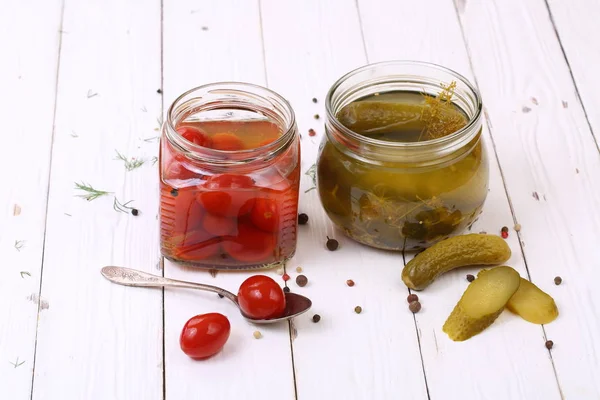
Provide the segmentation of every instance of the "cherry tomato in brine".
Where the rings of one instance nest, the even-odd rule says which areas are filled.
[[[178,259],[186,261],[197,261],[217,257],[221,252],[221,239],[217,238],[201,229],[200,229],[184,234],[182,239],[174,238],[176,246],[173,252],[174,256]]]
[[[236,224],[236,220],[233,218],[220,216],[208,213],[204,217],[202,223],[204,230],[209,233],[216,236],[223,236],[231,234],[235,232]]]
[[[196,359],[204,359],[212,356],[216,354],[223,348],[229,337],[230,333],[230,324],[228,319],[224,315],[217,313],[208,313],[194,316],[185,323],[180,336],[180,346],[184,353],[190,357]]]
[[[232,133],[218,133],[212,136],[212,148],[217,150],[226,151],[234,151],[243,150],[245,146],[243,141],[236,135]]]
[[[177,132],[188,141],[200,146],[207,147],[212,147],[212,139],[203,131],[197,128],[189,126],[182,126],[177,128]]]
[[[254,194],[252,190],[254,182],[250,177],[242,175],[230,174],[222,174],[210,176],[203,185],[199,186],[200,192],[197,196],[198,200],[208,212],[221,216],[237,217],[249,213],[254,205]]]
[[[271,198],[257,198],[254,206],[250,214],[250,218],[254,226],[264,231],[270,232],[274,232],[278,231],[280,218],[279,213],[279,208],[276,200]]]
[[[279,317],[284,313],[286,304],[285,300],[285,296],[281,287],[270,277],[263,275],[255,275],[245,280],[240,287],[238,293],[238,301],[240,308],[246,316],[255,319],[270,319]]]
[[[277,242],[277,237],[272,233],[265,232],[253,226],[249,223],[240,221],[238,224],[238,235],[222,242],[223,249],[232,257],[239,261],[250,263],[266,263],[272,258]]]

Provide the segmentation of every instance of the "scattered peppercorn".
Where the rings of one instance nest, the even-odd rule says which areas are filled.
[[[474,275],[470,274],[468,274],[467,273],[466,278],[468,282],[473,282],[475,279]]]
[[[279,275],[283,275],[284,273],[284,269],[282,268],[278,268],[276,271],[277,274]]]
[[[421,309],[421,303],[418,301],[414,301],[409,304],[409,309],[412,313],[416,313],[420,311]]]
[[[505,226],[501,228],[501,232],[506,232],[510,231],[507,229],[509,228]]]
[[[318,323],[319,322],[321,318],[320,315],[316,314],[314,316],[313,314],[312,320],[314,323]]]
[[[304,213],[300,213],[299,215],[298,213],[298,223],[301,225],[306,225],[309,219],[308,215]]]
[[[315,114],[314,117],[314,118],[318,120],[320,118],[319,114]]]
[[[283,292],[285,293],[289,293],[290,292],[290,288],[286,286],[283,288]]]
[[[514,225],[514,229],[516,232],[520,232],[522,227],[520,223],[519,225],[518,223]]]
[[[553,348],[553,341],[551,340],[547,340],[545,343],[545,347],[549,350]]]
[[[132,215],[137,216],[139,213],[138,209],[133,208],[131,211]]]
[[[159,90],[158,88],[156,92],[159,94],[162,94],[162,90],[159,88]]]
[[[311,128],[310,130],[309,128],[309,133],[308,131],[309,136],[314,137],[316,135],[316,131],[315,130]]]
[[[224,298],[224,296],[222,294],[218,293],[219,298]]]
[[[415,294],[409,294],[407,297],[407,301],[409,304],[411,303],[419,300],[418,296]]]
[[[355,283],[353,280],[350,279],[346,281],[347,286],[352,287],[356,284]]]
[[[326,247],[331,251],[334,251],[338,249],[339,245],[338,241],[335,239],[334,239],[327,237]]]
[[[317,103],[317,99],[315,98],[313,98],[312,101],[313,103]]]
[[[296,268],[296,272],[301,273],[303,270],[300,266]]]
[[[508,232],[503,232],[505,231],[501,232],[501,237],[505,239],[508,238]]]
[[[286,273],[285,272],[282,276],[282,279],[287,282],[290,278],[290,276]]]
[[[308,282],[308,280],[306,276],[304,275],[298,275],[296,278],[296,284],[301,287],[305,287]]]
[[[555,286],[556,285],[560,285],[562,282],[562,278],[560,276],[556,276],[554,279]]]
[[[260,331],[254,331],[253,335],[255,339],[259,339],[262,338],[262,335]]]
[[[178,189],[174,188],[173,188],[170,193],[173,197],[177,197],[178,195]]]
[[[360,306],[356,306],[354,310],[356,312],[354,313],[360,314],[362,312],[362,308]]]

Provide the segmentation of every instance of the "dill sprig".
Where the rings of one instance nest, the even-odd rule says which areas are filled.
[[[112,194],[112,192],[104,191],[95,189],[89,184],[83,182],[79,183],[75,182],[75,189],[85,192],[85,193],[77,195],[77,197],[81,197],[88,201],[94,200],[102,196]]]
[[[19,360],[18,356],[15,362],[11,362],[9,361],[10,364],[14,366],[14,368],[16,368],[24,364],[26,362],[24,361],[19,361]]]
[[[29,276],[30,278],[31,274],[27,271],[21,271],[20,274],[21,278],[24,278],[24,276]]]
[[[440,84],[442,90],[436,97],[423,94],[425,104],[422,110],[420,118],[424,123],[424,127],[419,138],[419,142],[425,136],[429,139],[436,139],[448,135],[457,131],[467,124],[466,118],[459,112],[455,108],[452,102],[452,98],[456,89],[457,82],[453,81],[448,85]]]
[[[25,243],[25,241],[23,240],[15,240],[14,246],[16,250],[20,252],[20,250],[24,247]]]
[[[130,213],[135,209],[134,207],[130,207],[129,204],[133,202],[133,200],[127,201],[126,203],[122,203],[115,197],[114,199],[113,208],[115,211],[129,214]]]
[[[158,157],[154,156],[155,157],[152,157],[151,161],[152,165],[155,165],[158,160]]]
[[[316,164],[313,164],[305,173],[305,175],[309,176],[312,180],[313,186],[306,190],[305,193],[307,193],[311,191],[312,190],[316,189],[316,171],[317,167]]]
[[[120,153],[119,151],[115,150],[117,154],[117,155],[114,160],[120,160],[124,162],[125,167],[127,171],[131,171],[142,166],[145,162],[145,160],[143,159],[139,159],[133,158],[129,159]]]

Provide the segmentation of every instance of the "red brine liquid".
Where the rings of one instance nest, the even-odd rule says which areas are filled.
[[[160,158],[161,172],[160,188],[161,194],[160,205],[161,249],[164,256],[175,261],[186,262],[207,268],[237,269],[259,267],[289,258],[295,252],[299,181],[300,177],[299,146],[296,141],[275,157],[265,157],[265,161],[253,161],[251,167],[211,168],[179,151],[163,137],[161,144]],[[232,152],[260,148],[277,140],[282,134],[278,125],[268,120],[226,120],[183,121],[174,128],[186,140],[199,146],[222,151],[225,157]]]

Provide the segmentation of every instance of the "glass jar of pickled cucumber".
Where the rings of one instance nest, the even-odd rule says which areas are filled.
[[[437,65],[419,62],[394,61],[368,65],[346,74],[333,85],[326,98],[326,134],[320,147],[317,163],[317,187],[322,204],[329,218],[351,238],[369,246],[391,250],[419,250],[460,232],[473,223],[480,212],[488,192],[488,159],[482,139],[482,104],[479,92],[467,79],[455,72]]]
[[[299,136],[293,111],[286,100],[266,88],[244,83],[215,83],[190,90],[178,97],[169,109],[163,126],[160,147],[160,229],[162,254],[169,259],[211,269],[244,269],[268,267],[292,257],[296,248],[297,213],[300,171],[300,155]]]

